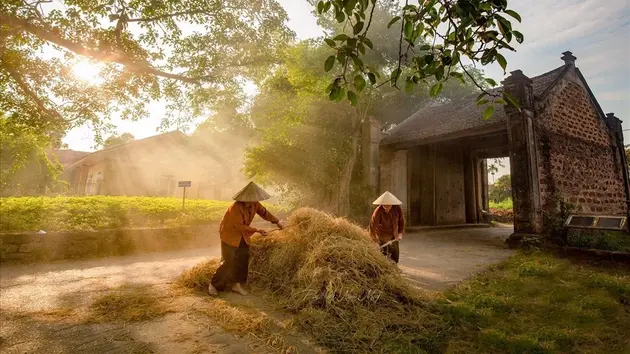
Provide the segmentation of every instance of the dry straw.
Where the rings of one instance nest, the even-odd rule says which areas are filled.
[[[411,353],[440,351],[439,342],[435,336],[445,324],[428,305],[427,296],[411,286],[401,275],[397,267],[382,255],[369,236],[363,229],[341,218],[335,218],[314,209],[302,208],[293,213],[288,221],[288,225],[298,225],[264,237],[254,237],[251,248],[250,283],[271,295],[283,308],[296,314],[296,322],[301,330],[314,337],[317,342],[335,352],[407,352]],[[184,286],[202,288],[208,284],[207,276],[211,275],[216,263],[199,265],[183,275],[181,281]]]

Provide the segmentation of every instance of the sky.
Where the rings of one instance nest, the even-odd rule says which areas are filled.
[[[522,15],[522,23],[514,23],[513,27],[523,33],[525,37],[524,43],[516,46],[517,52],[506,52],[505,56],[508,62],[508,72],[519,69],[526,75],[532,77],[554,69],[563,64],[560,58],[562,52],[569,50],[577,57],[576,65],[582,72],[605,113],[614,112],[616,116],[623,120],[625,142],[630,144],[630,0],[509,0],[510,7]],[[298,40],[322,36],[323,31],[318,26],[315,18],[311,13],[311,6],[304,0],[277,0],[286,10],[290,19],[288,25],[297,34]],[[155,135],[161,119],[160,113],[158,109],[152,117],[138,122],[116,121],[119,133],[131,132],[137,139]],[[64,141],[73,150],[94,151],[93,135],[88,127],[79,127],[69,132]],[[504,76],[501,68],[496,65],[483,68],[486,74],[499,82]],[[509,172],[509,163],[497,173],[497,177]]]

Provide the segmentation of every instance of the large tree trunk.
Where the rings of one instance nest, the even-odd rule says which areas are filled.
[[[354,170],[356,164],[358,153],[360,134],[360,125],[358,125],[350,139],[351,150],[340,177],[337,194],[336,192],[337,215],[342,216],[348,216],[350,212],[350,187]]]

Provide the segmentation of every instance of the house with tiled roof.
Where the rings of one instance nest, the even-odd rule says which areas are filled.
[[[482,113],[484,108],[477,105],[477,94],[440,105],[428,105],[385,133],[380,132],[376,122],[367,122],[372,126],[364,129],[364,171],[376,194],[388,190],[402,200],[410,225],[449,225],[482,223],[484,214],[488,209],[486,159],[509,157],[512,183],[516,234],[540,234],[550,227],[542,215],[558,215],[561,201],[575,206],[579,214],[628,216],[630,197],[630,184],[625,159],[621,120],[612,113],[605,114],[576,64],[576,57],[569,51],[562,55],[563,65],[548,72],[531,78],[519,70],[513,71],[498,90],[506,90],[520,102],[520,108],[498,105],[493,117],[485,120]]]
[[[186,195],[191,198],[214,199],[230,199],[234,192],[239,190],[246,181],[234,162],[224,156],[225,149],[209,141],[188,136],[180,131],[173,131],[111,147],[87,154],[71,164],[65,167],[63,177],[70,185],[70,192],[79,195],[144,196],[161,196],[165,197],[182,196],[183,188],[178,188],[178,181],[191,181],[191,187],[187,189]]]

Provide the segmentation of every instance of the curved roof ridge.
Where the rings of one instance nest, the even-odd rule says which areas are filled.
[[[436,137],[470,129],[478,128],[503,121],[507,118],[503,109],[496,110],[494,116],[487,120],[483,120],[483,108],[476,105],[477,92],[436,106],[433,100],[391,129],[389,133],[382,139],[381,144],[386,145],[415,140],[419,140]],[[534,97],[540,97],[561,79],[568,70],[568,66],[564,65],[540,75],[531,78]],[[499,91],[501,86],[488,91]]]

